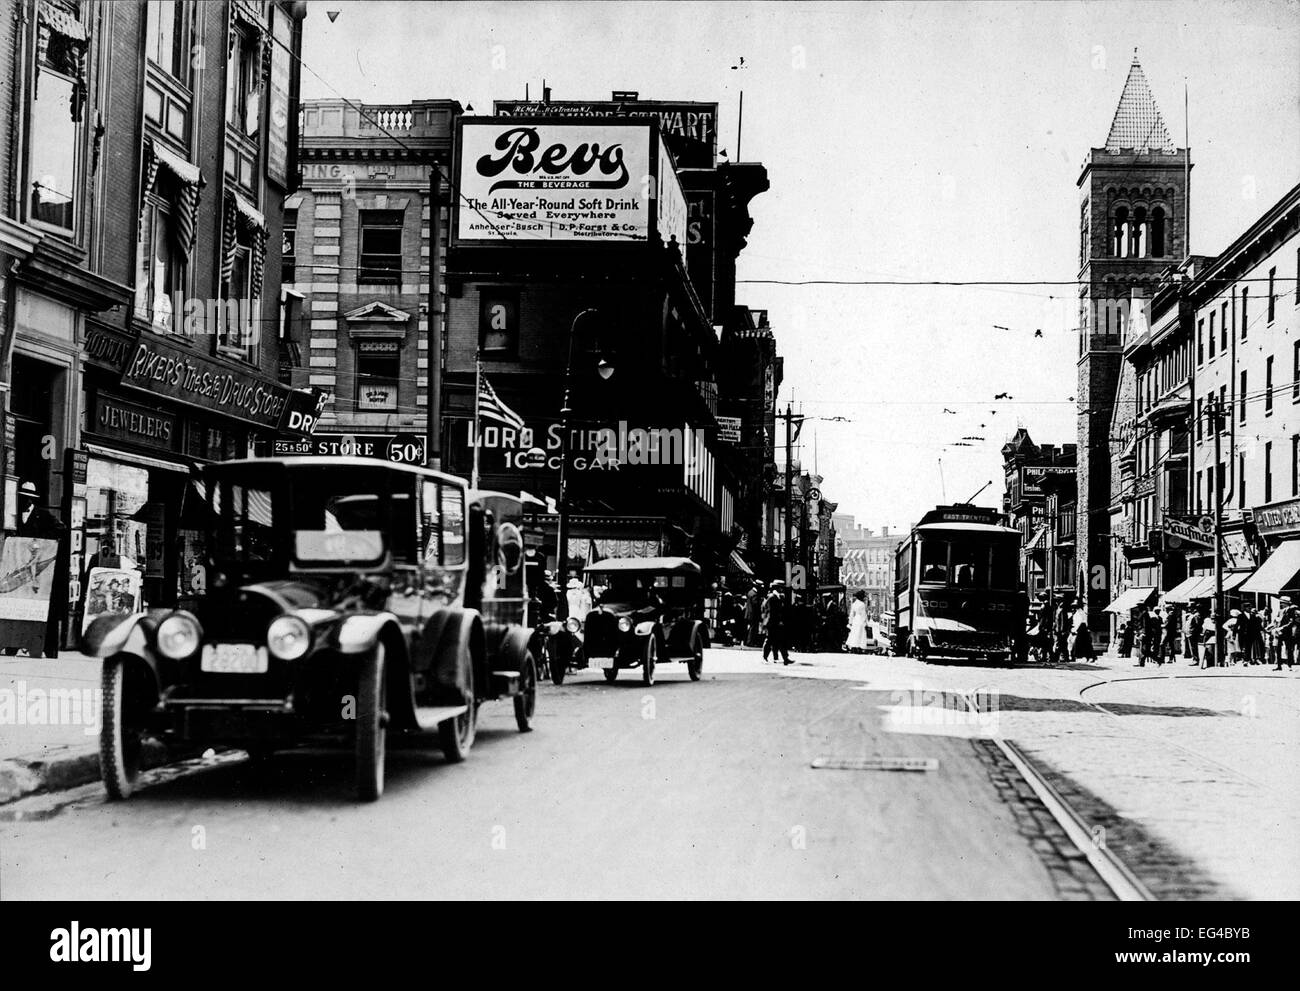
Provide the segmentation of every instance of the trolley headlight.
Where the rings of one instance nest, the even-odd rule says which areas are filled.
[[[625,616],[619,618],[617,624],[619,632],[626,633],[630,632],[633,628],[633,623],[630,617]]]
[[[576,634],[580,632],[582,628],[582,621],[576,617],[570,616],[565,620],[565,629],[572,634]]]
[[[272,621],[267,630],[267,647],[270,654],[279,660],[290,661],[300,658],[309,650],[311,637],[307,623],[298,616],[286,614],[278,617]]]
[[[197,650],[201,642],[201,631],[197,622],[193,617],[185,613],[177,612],[166,617],[157,628],[156,637],[156,646],[159,653],[172,660],[180,660],[190,656]]]

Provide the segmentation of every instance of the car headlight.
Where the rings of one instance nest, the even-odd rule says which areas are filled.
[[[178,612],[166,617],[157,628],[156,637],[156,645],[159,653],[172,660],[180,660],[190,656],[197,650],[201,642],[201,631],[196,620],[189,614]]]
[[[291,661],[301,657],[309,650],[311,638],[310,630],[306,622],[296,615],[285,614],[272,621],[267,630],[267,647],[270,654],[280,660]]]
[[[582,622],[576,617],[571,617],[566,618],[565,625],[565,629],[569,632],[575,634],[579,633],[582,628]]]
[[[632,620],[628,617],[625,616],[618,619],[618,630],[621,632],[626,633],[630,632],[633,628]]]

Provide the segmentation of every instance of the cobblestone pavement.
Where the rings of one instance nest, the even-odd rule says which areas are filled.
[[[1139,668],[1132,660],[1103,655],[1096,664],[994,668],[926,663],[895,657],[822,654],[796,656],[797,663],[782,672],[791,677],[838,678],[859,683],[849,687],[891,692],[893,731],[1013,739],[1089,823],[1104,828],[1107,845],[1161,898],[1300,898],[1300,843],[1296,843],[1296,824],[1300,819],[1300,672],[1276,672],[1265,666],[1202,670],[1185,663]],[[980,720],[959,717],[969,696],[986,712]],[[713,663],[749,665],[749,651],[716,651],[736,656]]]

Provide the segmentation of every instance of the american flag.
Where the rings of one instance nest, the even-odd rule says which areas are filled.
[[[480,419],[492,419],[516,429],[524,429],[524,420],[500,400],[484,375],[481,380],[478,398],[478,412]]]

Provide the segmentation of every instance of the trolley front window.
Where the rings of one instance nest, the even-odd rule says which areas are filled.
[[[980,536],[956,535],[934,535],[921,538],[920,571],[920,584],[978,589],[1015,589],[1017,585],[1017,552],[1013,542]]]

